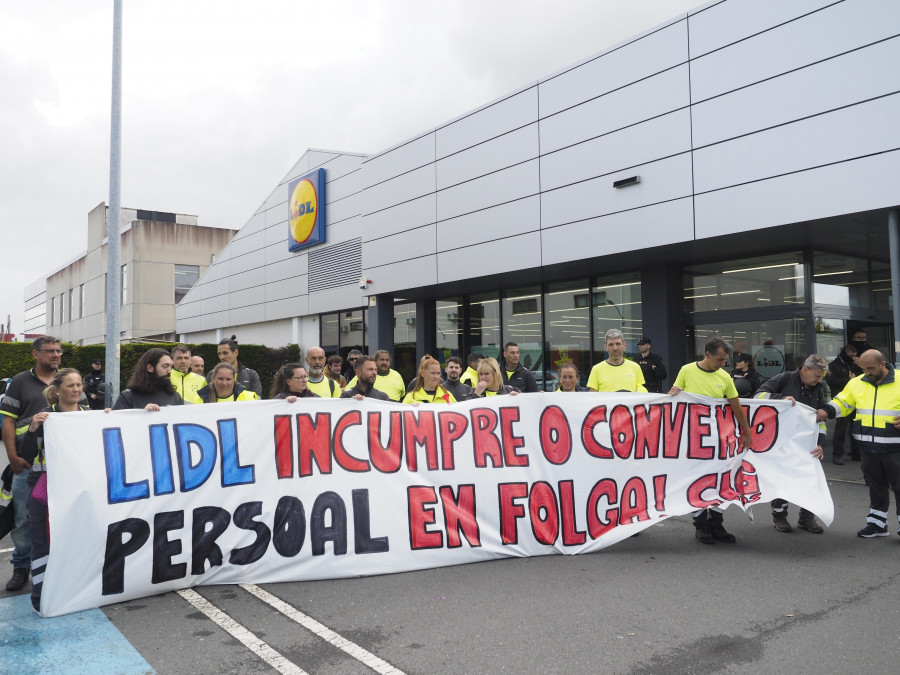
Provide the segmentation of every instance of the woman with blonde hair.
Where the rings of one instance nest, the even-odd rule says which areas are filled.
[[[227,362],[221,362],[215,366],[211,374],[210,383],[205,387],[197,391],[197,395],[206,403],[259,400],[254,390],[245,387],[235,380],[237,371],[234,366]]]
[[[48,521],[46,464],[44,453],[44,423],[51,413],[91,410],[88,406],[80,403],[83,393],[83,381],[79,371],[72,368],[65,368],[57,371],[44,393],[48,406],[33,416],[23,438],[22,456],[33,463],[28,478],[30,493],[27,503],[29,529],[32,542],[31,556],[32,566],[32,605],[39,613],[43,579],[50,546]]]
[[[486,397],[498,395],[517,395],[520,391],[512,386],[503,384],[500,368],[497,360],[492,357],[488,357],[481,360],[477,367],[478,381],[475,387],[474,396],[479,397]]]
[[[442,376],[440,363],[430,356],[426,356],[421,361],[415,388],[404,397],[403,402],[415,404],[424,403],[455,403],[456,399],[452,394],[441,386]]]

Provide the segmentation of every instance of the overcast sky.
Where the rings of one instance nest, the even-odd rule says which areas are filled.
[[[305,0],[125,0],[123,15],[123,109],[122,206],[197,215],[201,225],[240,228],[307,148],[376,153],[702,4],[702,0],[480,0],[332,0],[312,2]],[[0,5],[0,247],[3,265],[0,321],[10,313],[14,332],[23,331],[23,287],[75,259],[86,249],[87,212],[109,198],[109,139],[113,0],[1,0]]]

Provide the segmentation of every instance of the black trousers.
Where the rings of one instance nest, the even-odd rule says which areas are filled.
[[[843,457],[845,453],[845,441],[849,439],[852,456],[858,457],[860,452],[858,442],[852,435],[852,425],[855,418],[855,412],[848,416],[837,418],[835,422],[834,434],[832,439],[833,455],[833,459],[839,459]]]
[[[882,526],[887,526],[887,514],[890,504],[890,491],[893,490],[895,498],[895,506],[900,521],[900,452],[884,453],[874,453],[862,450],[862,471],[868,485],[870,494],[870,512],[869,517],[875,519],[877,525]]]

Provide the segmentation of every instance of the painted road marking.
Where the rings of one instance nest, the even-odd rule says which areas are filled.
[[[246,628],[192,589],[178,590],[179,595],[185,599],[219,626],[243,644],[251,651],[277,671],[289,675],[308,675],[305,671],[290,661]]]
[[[39,673],[43,675],[101,675],[117,673],[151,674],[156,672],[100,609],[93,609],[52,618],[40,618],[32,609],[30,594],[0,599],[0,673],[24,672]]]
[[[0,549],[0,553],[6,553],[14,551],[14,548],[9,548],[5,549]]]
[[[306,614],[268,592],[253,584],[240,584],[241,588],[268,604],[284,615],[366,665],[382,675],[405,675],[402,671],[388,663],[351,641],[341,636]]]

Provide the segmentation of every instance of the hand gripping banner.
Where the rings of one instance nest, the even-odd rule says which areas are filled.
[[[100,411],[52,414],[45,424],[51,539],[40,614],[53,616],[195,585],[297,581],[400,572],[512,556],[586,553],[609,546],[667,517],[686,514],[706,506],[735,504],[744,509],[781,497],[813,512],[828,525],[833,520],[833,505],[820,463],[809,454],[818,439],[814,410],[785,401],[742,400],[754,435],[752,450],[740,451],[735,420],[727,402],[692,395],[547,393],[496,397],[446,406],[331,399],[247,402],[104,413]]]

